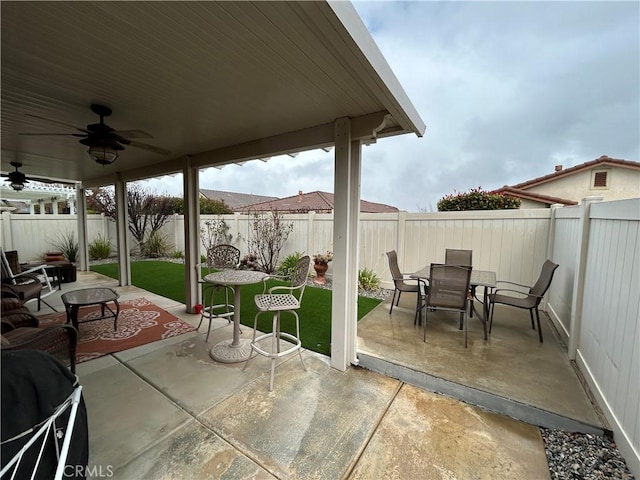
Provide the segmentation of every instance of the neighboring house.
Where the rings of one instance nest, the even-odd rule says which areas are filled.
[[[242,211],[242,207],[252,204],[267,201],[275,200],[279,197],[274,197],[250,194],[222,191],[204,189],[200,189],[200,195],[205,198],[223,202],[233,211]]]
[[[319,213],[332,213],[334,208],[334,196],[332,193],[317,191],[304,194],[299,190],[298,195],[284,198],[267,201],[245,206],[242,210],[246,212],[267,211],[278,211],[284,213],[306,213],[312,211]],[[360,211],[364,213],[383,213],[398,212],[398,208],[388,205],[360,200]]]
[[[600,196],[606,201],[617,200],[640,197],[640,162],[616,159],[604,155],[597,159],[565,169],[560,165],[556,165],[554,173],[539,177],[528,181],[494,190],[493,193],[501,193],[521,199],[521,208],[547,208],[554,204],[575,205],[588,196]]]

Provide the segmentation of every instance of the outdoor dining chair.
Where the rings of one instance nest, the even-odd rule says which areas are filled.
[[[445,254],[445,264],[448,264],[464,266],[472,266],[472,250],[456,249],[446,249]]]
[[[464,328],[464,344],[466,349],[468,344],[467,311],[468,301],[470,296],[469,289],[470,285],[471,267],[447,264],[431,264],[430,269],[429,286],[425,303],[421,308],[425,308],[424,342],[426,342],[427,313],[431,311],[443,311],[458,312],[460,315],[460,321]]]
[[[560,266],[547,259],[543,265],[538,279],[535,284],[531,287],[513,282],[498,280],[496,290],[488,296],[490,307],[489,332],[491,332],[493,317],[496,303],[529,310],[532,329],[535,329],[533,312],[535,311],[540,344],[543,342],[543,338],[540,321],[538,307],[551,284],[555,270]],[[500,284],[504,284],[512,288],[500,288]]]
[[[273,391],[274,374],[276,360],[285,355],[297,351],[304,370],[307,370],[301,355],[302,346],[300,336],[299,317],[296,311],[300,308],[311,264],[311,260],[308,255],[302,257],[297,261],[290,278],[290,284],[274,286],[267,290],[267,279],[282,278],[275,276],[268,276],[263,279],[263,293],[255,296],[254,298],[258,311],[254,319],[253,337],[251,344],[251,354],[243,368],[244,372],[253,356],[253,352],[271,359],[269,391]],[[272,331],[256,337],[259,316],[266,312],[273,312]],[[295,334],[281,331],[281,312],[290,312],[295,318]],[[282,351],[281,339],[289,341],[293,344]],[[270,339],[271,343],[270,349],[260,345],[260,341]]]
[[[424,282],[421,288],[421,282],[420,280],[408,278],[405,274],[401,273],[398,264],[397,254],[395,250],[393,250],[385,253],[388,257],[389,266],[394,284],[394,289],[389,314],[391,314],[394,306],[398,306],[402,292],[416,293],[417,297],[416,312],[414,320],[414,324],[420,319],[421,322],[420,309],[421,301],[428,288]]]
[[[226,318],[230,324],[234,314],[233,296],[234,292],[234,288],[230,286],[219,285],[214,283],[205,281],[204,277],[208,274],[221,269],[238,269],[240,262],[240,250],[234,246],[227,244],[219,244],[207,250],[207,257],[206,262],[199,263],[195,266],[197,274],[198,283],[204,286],[203,299],[209,298],[208,304],[202,307],[200,322],[197,328],[199,329],[204,319],[208,317],[209,323],[206,341],[208,341],[210,333],[212,319],[217,317]],[[216,293],[224,290],[224,303],[215,303],[215,297]],[[203,276],[203,268],[206,272]]]

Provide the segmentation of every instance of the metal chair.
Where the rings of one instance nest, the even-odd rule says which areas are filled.
[[[394,284],[394,290],[389,313],[391,315],[394,305],[398,306],[400,298],[402,292],[417,293],[416,313],[414,320],[414,324],[419,321],[421,323],[421,311],[420,307],[423,296],[427,292],[428,288],[424,283],[421,288],[421,284],[420,280],[407,278],[406,275],[401,272],[398,266],[397,255],[396,251],[394,250],[385,253],[388,257],[389,266]],[[415,282],[415,284],[411,283],[406,282]],[[396,297],[396,291],[397,293],[397,300]]]
[[[538,307],[551,284],[555,270],[560,266],[547,259],[543,265],[539,277],[534,285],[530,287],[525,285],[507,281],[496,281],[498,288],[488,296],[490,307],[489,332],[491,332],[493,316],[496,304],[502,304],[529,310],[531,321],[532,329],[535,329],[533,312],[535,311],[540,343],[544,342],[540,322]],[[504,284],[520,288],[499,288],[499,284]]]
[[[472,266],[472,250],[456,249],[446,249],[445,254],[445,264],[448,264],[464,266]]]
[[[467,349],[468,339],[467,317],[466,315],[468,302],[470,295],[469,291],[471,271],[473,269],[469,266],[464,266],[445,264],[431,264],[430,268],[429,287],[425,304],[424,303],[425,313],[424,340],[426,343],[426,317],[428,312],[436,310],[456,312],[460,313],[461,322],[464,326],[464,333],[465,337],[464,344]]]
[[[204,285],[203,301],[209,295],[209,304],[204,306],[201,313],[201,318],[197,328],[199,329],[205,317],[209,319],[208,331],[206,341],[208,341],[210,333],[212,319],[217,317],[226,318],[230,324],[234,314],[233,295],[234,291],[233,287],[215,284],[204,280],[207,274],[223,269],[237,269],[240,263],[240,250],[234,246],[226,244],[220,244],[210,248],[207,252],[207,261],[196,265],[196,270],[198,277],[198,283]],[[215,294],[224,289],[225,303],[215,303]],[[202,275],[203,268],[206,268],[206,274]],[[231,293],[231,302],[228,294]]]
[[[40,310],[42,301],[46,304],[43,299],[55,292],[43,264],[23,271],[18,260],[18,256],[17,251],[4,251],[2,248],[1,253],[2,291],[2,297],[14,297],[25,303],[35,300],[37,300],[37,309]]]
[[[304,256],[297,261],[291,276],[290,284],[286,286],[274,286],[267,290],[267,280],[275,277],[269,276],[263,279],[263,293],[255,296],[254,298],[258,311],[254,319],[254,329],[251,349],[258,354],[263,355],[271,359],[271,365],[269,391],[273,390],[275,363],[278,358],[297,351],[305,372],[306,367],[302,358],[299,325],[299,319],[297,311],[300,307],[310,269],[311,261],[310,256]],[[271,333],[266,333],[256,337],[258,318],[263,312],[273,312],[273,321]],[[286,332],[282,332],[280,322],[282,312],[289,312],[295,316],[296,335]],[[271,339],[271,349],[268,350],[260,346],[259,342],[265,339]],[[281,347],[281,338],[293,342],[292,346],[282,351]],[[243,372],[253,357],[251,355],[243,367]],[[282,291],[286,293],[276,293]]]

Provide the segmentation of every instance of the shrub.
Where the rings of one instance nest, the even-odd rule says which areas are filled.
[[[98,235],[98,237],[89,243],[89,256],[91,260],[97,260],[109,258],[111,251],[111,247],[109,239],[102,235]]]
[[[278,268],[277,273],[282,276],[290,277],[294,269],[297,262],[302,258],[303,254],[302,252],[297,252],[297,251],[287,256],[286,256]]]
[[[155,258],[165,257],[170,250],[170,246],[166,236],[157,231],[150,234],[146,241],[141,246],[141,254],[146,257]]]
[[[251,253],[249,253],[241,260],[239,269],[259,271],[263,270],[258,262],[258,255]]]
[[[173,250],[175,251],[171,252],[170,257],[174,259],[182,259],[184,258],[184,254],[182,251],[178,250]]]
[[[521,203],[520,199],[501,194],[494,194],[483,190],[479,187],[465,192],[447,195],[439,200],[437,204],[438,211],[458,211],[481,210],[518,209]]]
[[[359,288],[366,291],[371,291],[379,289],[380,280],[373,270],[365,268],[358,271],[358,280]]]
[[[75,232],[67,231],[68,232],[59,233],[55,240],[51,242],[51,245],[60,251],[65,257],[69,262],[73,263],[77,262],[78,258],[79,249],[79,245],[75,238]]]
[[[285,222],[283,214],[278,211],[254,213],[252,221],[250,225],[250,231],[248,245],[250,250],[256,254],[256,258],[261,270],[267,273],[273,273],[276,269],[280,252],[293,229],[293,222]]]

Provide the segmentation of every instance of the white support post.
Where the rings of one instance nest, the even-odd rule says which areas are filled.
[[[588,247],[590,220],[590,206],[592,202],[602,201],[602,197],[587,197],[582,199],[579,230],[580,234],[580,242],[577,250],[575,262],[576,267],[575,271],[571,310],[568,349],[568,358],[575,361],[577,354],[577,349],[579,348],[581,328],[583,299],[584,297],[584,287]]]
[[[67,199],[67,203],[69,210],[69,214],[72,215],[76,214],[76,200],[73,198],[69,198]],[[79,198],[77,195],[76,196],[76,198]]]
[[[45,213],[45,202],[42,200],[40,200],[39,203],[39,214],[44,215]]]
[[[78,185],[76,187],[77,222],[79,253],[79,269],[82,271],[89,271],[88,236],[87,231],[88,231],[86,207],[86,201],[85,190]]]
[[[29,211],[30,215],[34,215],[35,213],[35,204],[33,201],[29,200],[28,199]]]
[[[119,282],[120,286],[126,286],[131,285],[131,269],[129,251],[128,228],[127,189],[126,184],[121,179],[118,173],[118,178],[115,184],[116,216],[117,247],[118,251],[118,262]]]
[[[333,249],[334,253],[333,265],[331,356],[331,366],[344,372],[351,360],[350,355],[349,323],[356,320],[350,317],[349,297],[353,295],[353,290],[350,285],[352,263],[350,258],[351,232],[350,210],[349,206],[351,193],[351,172],[350,168],[351,158],[351,121],[347,118],[342,118],[335,121],[335,132],[334,219]]]
[[[2,212],[2,248],[5,250],[13,250],[13,244],[11,219],[12,219],[11,213],[7,211]]]
[[[311,255],[316,251],[315,247],[313,243],[314,239],[313,228],[314,230],[315,211],[309,211],[307,215],[308,215],[307,220],[307,247],[306,252]]]
[[[187,312],[193,312],[195,305],[201,303],[201,292],[195,270],[196,264],[199,263],[199,245],[200,241],[199,230],[200,223],[199,200],[199,168],[191,166],[191,159],[187,159],[183,171],[184,207],[184,226],[185,248],[185,299]]]
[[[349,244],[348,251],[350,252],[348,269],[349,275],[349,288],[347,296],[348,305],[347,303],[348,320],[346,325],[347,329],[347,358],[350,363],[356,365],[358,364],[357,353],[356,349],[357,345],[357,322],[358,278],[359,252],[360,199],[361,163],[361,149],[362,143],[358,140],[353,140],[351,144],[350,173],[349,177],[350,183],[348,204],[349,214]]]
[[[57,199],[53,199],[55,200],[52,200],[52,214],[54,215],[58,215],[59,213],[59,203]]]

